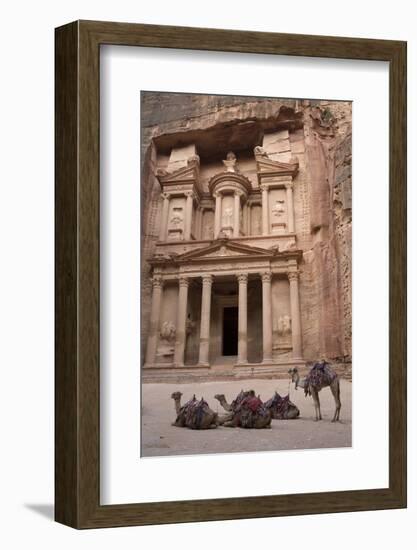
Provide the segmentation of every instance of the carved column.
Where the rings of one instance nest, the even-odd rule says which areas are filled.
[[[243,364],[247,363],[247,293],[248,275],[245,273],[237,275],[239,287],[238,321],[238,363]]]
[[[203,222],[204,212],[204,208],[200,206],[199,209],[198,231],[199,239],[202,240],[203,238]]]
[[[246,201],[243,206],[243,231],[246,237],[248,234],[248,206],[247,201]]]
[[[240,231],[240,200],[241,192],[237,191],[235,191],[234,196],[234,218],[233,237],[235,238],[239,237]]]
[[[193,192],[188,190],[185,194],[186,198],[185,221],[184,239],[186,240],[190,240],[191,238],[192,216],[193,208]]]
[[[216,192],[215,195],[216,202],[215,203],[215,211],[214,232],[214,239],[217,239],[220,232],[221,226],[222,197],[221,193]]]
[[[211,295],[213,278],[212,275],[204,275],[202,278],[202,299],[201,310],[200,333],[199,362],[200,365],[209,365],[209,352],[210,330],[210,324],[211,316],[210,318],[211,306]]]
[[[161,223],[159,237],[159,241],[165,241],[167,236],[166,234],[167,232],[167,227],[169,208],[169,202],[170,198],[168,194],[166,193],[162,193],[163,203],[162,210]]]
[[[291,234],[295,231],[294,218],[294,214],[293,191],[293,185],[292,183],[290,184],[286,184],[287,209],[288,225],[288,230]]]
[[[302,357],[301,325],[301,318],[299,296],[299,287],[298,272],[289,272],[288,276],[290,288],[291,322],[292,330],[292,336],[293,358],[296,359],[301,359]]]
[[[272,305],[271,282],[272,277],[271,272],[266,272],[261,274],[262,280],[262,302],[263,324],[263,362],[267,363],[272,362]]]
[[[194,235],[197,240],[200,240],[200,233],[199,235],[200,227],[200,214],[201,214],[200,210],[200,206],[197,206],[195,212],[195,231]]]
[[[179,367],[184,366],[184,357],[186,338],[187,303],[188,297],[188,290],[189,282],[188,278],[181,276],[179,279],[179,288],[177,310],[176,337],[174,355],[174,366]]]
[[[158,340],[161,305],[163,282],[161,277],[156,275],[152,280],[153,291],[152,292],[152,297],[149,332],[147,343],[145,365],[150,366],[155,363]]]
[[[262,194],[262,235],[269,235],[269,209],[268,192],[269,194],[268,186],[264,184],[260,186]]]

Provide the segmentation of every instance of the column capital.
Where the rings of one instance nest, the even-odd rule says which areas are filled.
[[[268,191],[269,190],[269,186],[266,184],[264,183],[260,185],[260,188],[262,192]]]
[[[285,184],[285,188],[288,189],[293,189],[294,185],[293,182],[288,182],[286,183]]]
[[[162,275],[154,275],[152,278],[152,285],[154,289],[156,288],[160,288],[162,287],[164,282],[161,276]]]
[[[248,278],[248,274],[246,273],[240,273],[236,275],[237,279],[240,285],[241,284],[247,284]]]
[[[214,191],[213,194],[214,197],[217,198],[221,197],[222,195],[221,191]]]
[[[187,190],[189,191],[184,191],[184,195],[187,197],[191,197],[194,198],[195,196],[195,195],[194,191],[193,191]]]
[[[188,287],[189,285],[189,278],[185,276],[182,275],[178,277],[178,282],[180,287]]]
[[[213,275],[209,274],[206,274],[202,276],[202,281],[203,285],[211,285],[213,281]]]
[[[265,272],[261,273],[261,278],[263,283],[270,283],[272,278],[272,274],[269,270],[268,272]]]
[[[244,193],[243,191],[239,189],[235,189],[234,193],[235,197],[236,195],[240,197],[241,197],[245,194]]]
[[[161,195],[161,199],[162,197],[165,201],[166,200],[170,198],[170,194],[166,192],[162,192]]]
[[[288,272],[287,275],[290,282],[293,281],[298,281],[299,273],[298,271],[293,271],[295,272]]]

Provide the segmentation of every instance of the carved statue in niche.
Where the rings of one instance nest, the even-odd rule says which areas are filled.
[[[167,341],[167,342],[171,342],[175,341],[176,331],[175,324],[171,321],[165,321],[162,325],[160,333],[161,338]]]
[[[283,318],[282,316],[278,318],[278,333],[279,335],[283,335],[284,327],[283,322]]]
[[[176,334],[176,329],[174,323],[168,320],[163,322],[160,332],[160,341],[158,347],[158,355],[163,357],[166,362],[168,357],[173,356],[174,352],[174,345]]]
[[[222,224],[224,227],[228,227],[232,226],[233,222],[233,209],[230,207],[228,207],[224,209],[224,212],[222,218]]]
[[[203,234],[203,239],[206,240],[211,240],[213,237],[213,225],[210,223],[208,223],[204,225]]]
[[[169,220],[168,231],[168,239],[173,240],[179,240],[182,238],[184,221],[183,211],[183,207],[173,207],[172,214]]]
[[[189,314],[186,323],[186,335],[188,336],[194,331],[196,324],[191,318],[191,314]]]
[[[284,335],[290,335],[291,333],[291,318],[287,315],[286,314],[283,318],[284,330]]]
[[[226,169],[226,171],[231,172],[236,172],[237,170],[237,161],[236,156],[233,152],[229,152],[227,155],[226,160],[223,160],[223,164],[225,165]]]
[[[205,240],[211,240],[213,239],[214,229],[214,214],[212,210],[210,210],[206,209],[203,214],[202,225],[202,239]]]
[[[273,215],[276,217],[281,217],[285,212],[285,206],[284,208],[285,201],[281,199],[277,199],[279,200],[276,200],[275,204],[272,209]]]
[[[287,315],[285,315],[278,318],[278,334],[281,336],[289,336],[291,333],[291,318]]]
[[[253,235],[257,235],[261,234],[261,222],[260,209],[257,205],[251,209],[251,223],[252,233]]]
[[[179,229],[183,222],[183,215],[182,208],[174,207],[173,210],[172,216],[170,220],[170,222],[171,226],[175,229]]]

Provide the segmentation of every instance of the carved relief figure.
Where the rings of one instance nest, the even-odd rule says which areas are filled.
[[[182,208],[175,208],[174,206],[173,210],[173,214],[170,220],[170,223],[173,228],[178,229],[179,229],[183,222],[183,219]]]
[[[278,328],[278,333],[279,335],[283,335],[284,331],[284,327],[283,318],[281,315],[278,319],[278,324],[277,322]]]
[[[171,321],[167,320],[162,323],[160,334],[160,341],[158,347],[158,355],[166,359],[174,354],[174,345],[176,333],[176,329],[174,323]]]
[[[237,161],[236,156],[233,152],[229,152],[228,154],[227,152],[226,160],[223,160],[223,164],[225,165],[227,171],[232,172],[238,171],[237,170],[237,165],[236,167]]]
[[[203,239],[208,240],[212,239],[213,237],[213,225],[210,223],[206,223],[203,230]]]
[[[175,340],[176,330],[175,326],[173,322],[166,320],[162,325],[160,333],[161,338],[167,341],[168,342],[174,342]]]
[[[291,318],[287,315],[286,314],[283,318],[283,328],[284,332],[282,333],[285,335],[287,335],[291,334]]]
[[[190,315],[189,315],[186,322],[186,335],[188,336],[193,332],[196,325],[196,323],[192,320]]]
[[[226,207],[228,208],[225,208],[222,219],[222,225],[228,227],[228,226],[232,226],[233,222],[233,209],[230,207]]]
[[[285,206],[284,208],[285,201],[281,199],[277,200],[276,200],[275,204],[272,209],[273,215],[276,217],[281,217],[285,212]]]
[[[287,336],[291,334],[291,318],[287,315],[285,315],[278,318],[278,334],[281,336]]]

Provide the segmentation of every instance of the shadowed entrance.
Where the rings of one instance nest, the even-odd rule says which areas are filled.
[[[223,343],[222,356],[236,356],[238,352],[238,307],[225,307],[223,310]]]

